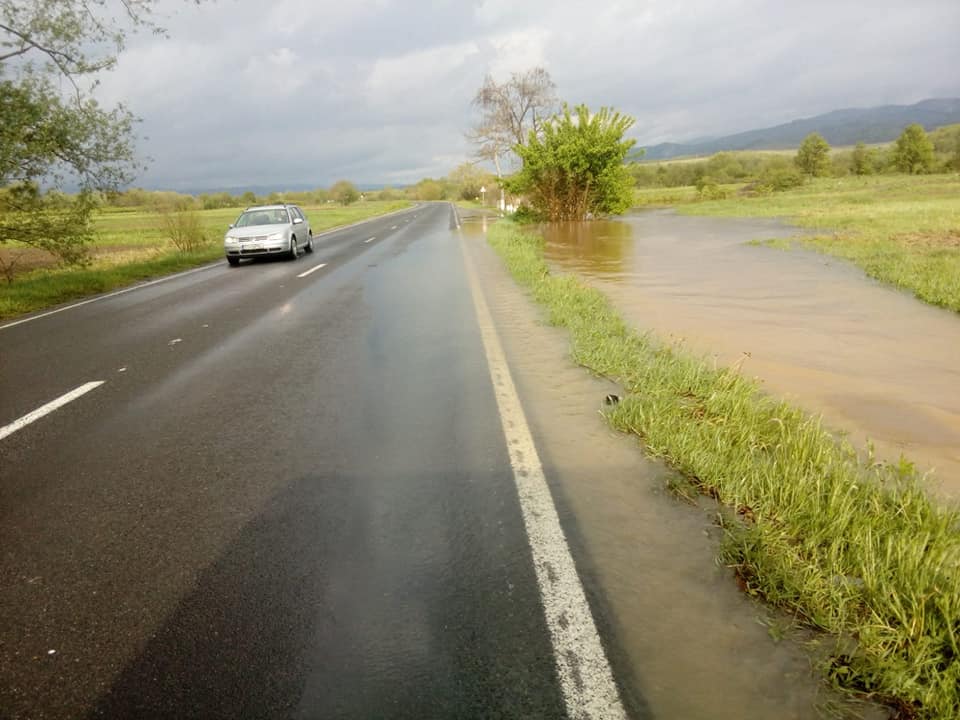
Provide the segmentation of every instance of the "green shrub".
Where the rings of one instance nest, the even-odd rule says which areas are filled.
[[[211,240],[199,215],[193,210],[182,209],[178,210],[170,210],[162,212],[163,226],[168,237],[179,251],[186,253],[192,253],[208,244]]]
[[[697,189],[698,198],[706,200],[715,200],[724,199],[728,196],[726,192],[713,177],[705,175],[698,178],[695,185]]]
[[[830,160],[830,146],[819,133],[812,132],[802,141],[795,158],[795,164],[804,174],[814,177],[820,177],[828,175],[831,167]]]
[[[779,192],[789,190],[803,185],[805,181],[804,176],[798,168],[784,167],[766,169],[761,175],[757,184],[757,189],[762,192],[765,190],[768,192]]]
[[[894,146],[893,161],[896,168],[901,172],[912,174],[919,174],[932,172],[934,164],[934,146],[923,127],[919,123],[914,123],[905,128]]]

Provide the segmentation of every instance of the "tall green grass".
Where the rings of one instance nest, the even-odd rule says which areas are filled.
[[[818,419],[767,395],[732,369],[715,369],[710,363],[629,329],[604,295],[571,275],[552,275],[544,261],[542,239],[504,221],[492,227],[488,238],[515,278],[546,308],[551,322],[570,331],[574,361],[622,383],[628,395],[608,414],[614,427],[639,435],[647,450],[681,471],[700,491],[717,497],[727,508],[722,556],[737,572],[748,591],[790,611],[813,626],[835,634],[838,643],[826,669],[839,686],[898,706],[902,717],[954,720],[960,716],[960,513],[928,499],[912,466],[906,460],[894,466],[860,458],[854,448],[822,427]]]

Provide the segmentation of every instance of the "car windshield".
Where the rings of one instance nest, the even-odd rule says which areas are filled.
[[[289,218],[287,210],[282,208],[275,208],[271,209],[262,209],[252,210],[245,212],[240,216],[235,224],[236,227],[244,227],[265,225],[284,224],[289,223]]]

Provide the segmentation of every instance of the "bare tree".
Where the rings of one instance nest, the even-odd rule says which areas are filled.
[[[480,120],[467,134],[467,138],[477,146],[476,157],[493,162],[499,179],[503,174],[503,162],[514,153],[514,147],[525,145],[530,132],[539,132],[543,122],[555,113],[557,102],[554,83],[547,70],[541,67],[536,67],[523,72],[512,74],[509,80],[499,83],[487,74],[472,103],[480,111]]]

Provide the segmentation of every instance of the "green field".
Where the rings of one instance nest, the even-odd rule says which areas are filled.
[[[825,430],[817,418],[763,393],[759,386],[738,373],[629,328],[606,297],[574,275],[553,275],[543,258],[543,239],[507,221],[492,226],[488,238],[516,279],[544,306],[551,323],[569,330],[574,362],[622,384],[627,394],[607,416],[615,428],[638,435],[648,453],[663,458],[686,478],[673,489],[688,498],[702,492],[722,502],[719,518],[726,532],[721,552],[723,562],[734,569],[746,591],[783,608],[799,620],[832,634],[823,671],[839,686],[864,697],[890,704],[902,712],[897,717],[955,720],[960,712],[960,513],[935,503],[925,493],[914,466],[905,460],[893,465],[878,462]]]
[[[169,246],[169,241],[164,232],[162,220],[159,212],[140,208],[132,210],[108,208],[98,215],[95,224],[97,236],[94,246],[115,247],[119,246],[132,247],[164,248]],[[345,206],[331,203],[313,206],[302,206],[315,233],[410,206],[408,201],[372,201]],[[229,225],[241,214],[243,208],[224,208],[213,210],[201,210],[195,211],[212,240],[220,242]]]
[[[794,190],[751,197],[735,192],[723,200],[697,201],[695,188],[684,188],[686,195],[678,194],[678,212],[694,215],[776,217],[816,232],[793,242],[851,261],[864,269],[869,276],[911,292],[926,302],[960,312],[960,174],[915,176],[892,175],[816,179]],[[682,189],[658,189],[665,193]]]
[[[699,202],[700,201],[696,187],[690,186],[681,186],[679,187],[658,187],[638,188],[634,190],[635,206],[640,207],[660,207]],[[732,191],[742,186],[722,186],[727,190]]]
[[[57,268],[53,258],[39,253],[30,256],[27,271],[16,275],[12,283],[0,283],[0,318],[7,318],[89,295],[108,291],[139,281],[211,262],[223,256],[222,239],[228,227],[243,210],[239,208],[194,211],[206,238],[200,247],[190,252],[180,252],[168,237],[161,211],[141,208],[127,209],[108,208],[98,214],[95,220],[96,239],[91,245],[91,262],[87,267]],[[409,207],[409,201],[372,201],[346,206],[328,204],[303,207],[315,233]],[[1,251],[15,254],[22,249],[7,246]]]

